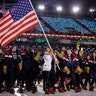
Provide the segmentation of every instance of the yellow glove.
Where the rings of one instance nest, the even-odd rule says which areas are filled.
[[[63,72],[64,72],[69,75],[70,73],[70,71],[68,67],[66,65],[63,70]]]
[[[77,43],[76,46],[77,50],[80,50],[80,44]]]
[[[80,67],[79,65],[76,69],[76,72],[80,75],[83,71]]]
[[[84,53],[84,51],[82,50],[80,50],[79,55],[82,57]]]
[[[56,49],[55,51],[58,57],[63,58],[64,52],[62,51],[59,53]]]
[[[64,54],[64,51],[61,51],[60,53],[60,57],[63,58]]]
[[[8,73],[7,72],[7,66],[5,65],[4,64],[3,69],[4,74]]]
[[[49,55],[53,56],[51,55],[53,55],[53,50],[50,50]]]
[[[23,62],[19,63],[19,71],[23,70],[22,69],[22,63]]]
[[[84,70],[88,75],[90,71],[90,67],[85,67]]]
[[[38,61],[41,54],[40,52],[37,52],[36,57],[35,55],[34,60]]]
[[[59,60],[55,60],[55,64],[59,64]]]

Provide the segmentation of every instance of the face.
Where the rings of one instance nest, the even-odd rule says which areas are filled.
[[[47,48],[46,51],[49,52],[50,50],[50,48]]]
[[[70,55],[72,54],[72,51],[71,50],[67,50],[67,54]]]
[[[89,54],[87,57],[88,61],[90,58]]]
[[[96,57],[96,53],[94,52],[93,51],[93,56]]]
[[[77,50],[75,52],[78,56],[78,50]]]
[[[16,46],[12,48],[12,51],[15,52],[17,48]]]
[[[62,47],[62,51],[66,51],[66,48],[64,47]]]
[[[34,50],[33,49],[30,51],[34,53]]]
[[[1,54],[3,52],[1,48],[0,51]]]
[[[30,47],[28,47],[25,49],[29,52],[30,51]]]

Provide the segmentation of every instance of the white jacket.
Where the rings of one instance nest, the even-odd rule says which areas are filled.
[[[49,52],[45,52],[44,57],[43,55],[44,60],[43,69],[43,71],[50,71],[51,70],[51,66],[52,58],[48,53]]]

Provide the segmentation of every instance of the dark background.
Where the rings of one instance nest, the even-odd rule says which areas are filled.
[[[76,15],[81,18],[81,17],[90,18],[92,17],[92,13],[89,12],[90,7],[91,8],[94,8],[96,10],[96,0],[31,0],[35,9],[37,13],[37,14],[41,14],[40,10],[38,10],[38,5],[43,3],[44,5],[45,3],[46,8],[42,13],[42,15],[46,15],[50,16],[54,15],[57,16],[59,14],[59,16],[63,17],[66,16],[70,16],[74,17],[75,13],[74,15],[72,11],[72,6],[76,5],[80,6],[80,12]],[[18,1],[19,0],[5,0],[5,8],[8,9],[12,7],[10,6],[14,6],[12,5]],[[63,9],[64,10],[60,13],[58,13],[56,10],[56,6],[58,5],[62,5]],[[0,0],[0,8],[2,9],[4,6],[4,0]],[[93,13],[93,17],[96,18],[96,11]]]

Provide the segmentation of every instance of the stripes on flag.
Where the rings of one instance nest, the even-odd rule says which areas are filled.
[[[0,36],[0,40],[1,38],[0,42],[3,47],[5,47],[6,46],[16,38],[25,32],[34,27],[38,25],[39,23],[39,22],[34,10],[32,8],[32,11],[30,11],[25,15],[20,17],[19,15],[20,20],[19,18],[19,20],[14,20],[15,16],[14,19],[10,13],[10,11],[9,11],[1,18],[0,23],[0,32],[1,30]],[[27,2],[28,2],[27,5],[28,3],[29,5],[29,0],[25,0],[21,0],[20,2],[21,4],[21,1],[23,1],[24,4],[24,1]],[[13,14],[14,16],[15,11]],[[17,13],[16,15],[18,16]],[[18,19],[17,17],[16,19]],[[19,7],[20,9],[20,6]],[[27,8],[26,9],[27,11]]]

